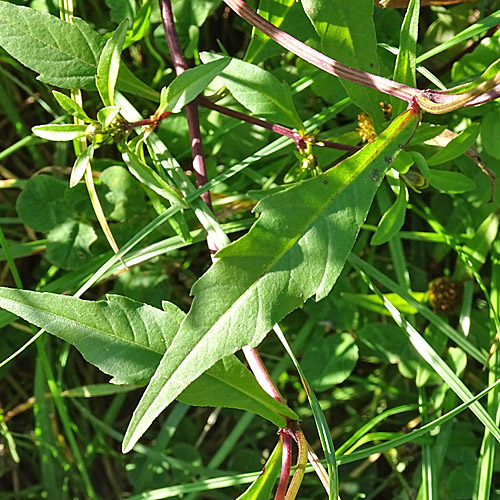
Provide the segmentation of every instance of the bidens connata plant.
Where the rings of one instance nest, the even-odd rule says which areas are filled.
[[[392,79],[381,76],[371,0],[350,3],[331,0],[261,0],[258,13],[242,0],[225,0],[220,8],[226,19],[232,12],[251,25],[252,36],[243,58],[230,56],[227,51],[198,51],[200,27],[221,2],[176,2],[144,0],[138,10],[132,1],[129,13],[112,1],[118,28],[103,37],[73,12],[72,2],[61,2],[60,17],[7,2],[0,2],[0,45],[7,55],[35,72],[42,83],[70,92],[52,91],[53,96],[71,122],[34,125],[32,133],[43,140],[73,143],[75,157],[66,198],[85,184],[97,220],[114,255],[92,261],[90,246],[98,238],[92,226],[75,214],[49,209],[55,224],[38,220],[29,206],[50,181],[43,175],[28,181],[17,203],[20,219],[35,230],[49,233],[46,250],[55,249],[69,226],[73,235],[63,263],[55,250],[53,265],[71,270],[89,264],[83,277],[57,293],[24,290],[3,235],[2,242],[17,288],[0,288],[0,307],[42,329],[30,342],[46,331],[76,347],[85,359],[111,377],[110,383],[132,389],[146,385],[123,438],[123,453],[131,451],[161,413],[176,400],[189,405],[240,409],[262,416],[279,429],[276,445],[263,470],[240,499],[296,499],[309,462],[330,499],[341,495],[338,465],[381,453],[436,431],[468,407],[485,430],[474,498],[489,498],[495,442],[499,441],[496,337],[500,332],[497,289],[489,289],[478,273],[495,241],[490,228],[499,226],[494,210],[465,238],[450,233],[419,200],[410,207],[428,223],[436,236],[412,233],[413,240],[432,238],[456,252],[462,275],[450,287],[442,280],[420,295],[412,290],[400,237],[412,190],[418,195],[429,186],[450,196],[474,190],[474,181],[462,172],[437,167],[465,155],[480,168],[473,171],[494,187],[494,174],[478,157],[473,146],[481,130],[467,118],[500,97],[500,59],[487,62],[479,75],[463,70],[460,80],[448,89],[419,63],[426,59],[418,54],[420,2],[410,0],[398,32],[399,45]],[[311,298],[327,301],[341,273],[355,272],[361,291],[343,290],[350,304],[393,319],[394,337],[415,349],[407,357],[389,353],[390,343],[372,335],[380,327],[359,328],[358,341],[417,382],[420,428],[354,453],[375,423],[354,431],[335,452],[331,429],[315,391],[339,385],[353,372],[359,352],[352,334],[343,333],[306,352],[302,367],[279,324]],[[207,271],[195,280],[185,312],[173,301],[162,300],[160,308],[114,292],[95,302],[79,298],[104,280],[205,238],[208,244]],[[287,404],[280,383],[270,375],[257,349],[270,332],[280,341],[294,365],[320,440],[301,429],[304,413]],[[464,329],[463,282],[475,279],[491,314],[485,346],[470,339]],[[361,228],[373,231],[372,246],[388,244],[396,272],[396,283],[353,249]],[[257,217],[223,223],[215,204],[231,193],[251,206]],[[146,83],[121,61],[124,49],[137,56],[143,49],[162,69]],[[487,387],[477,395],[460,379],[462,356],[489,369]],[[498,24],[500,10],[471,25],[441,46],[441,51],[478,36]],[[87,497],[97,497],[70,425],[65,427],[69,446],[77,461]],[[193,177],[180,166],[187,161],[179,147],[169,144],[184,113]],[[429,419],[424,386],[438,378],[445,388],[438,412]],[[323,108],[314,116],[296,106],[297,95],[311,87],[322,99]],[[428,475],[432,451],[425,443],[421,498],[435,498],[436,482]],[[427,116],[468,112],[455,133],[426,120]],[[147,213],[146,204],[156,213],[154,219],[127,233],[127,213]],[[149,33],[155,14],[161,22],[154,32],[164,34],[168,54],[153,49]],[[253,135],[277,139],[259,152],[240,158],[237,151],[254,145]],[[219,135],[215,123],[242,123],[249,137],[232,135],[229,127]],[[303,43],[285,29],[299,19],[311,43]],[[214,157],[231,147],[235,159],[224,169],[216,168]],[[376,226],[365,223],[376,195],[383,215]],[[358,126],[344,126],[353,114],[334,122],[351,104],[359,110]],[[258,164],[291,147],[271,168],[260,173]],[[100,153],[119,157],[119,165],[102,170]],[[499,158],[485,127],[481,144],[492,157]],[[417,89],[417,70],[440,89]],[[461,332],[439,314],[454,314],[460,309]],[[176,31],[192,8],[186,39],[182,40]],[[205,469],[199,489],[180,489],[177,495],[199,491],[211,481]],[[62,416],[65,411],[56,385],[49,388]],[[82,97],[98,96],[100,105],[91,112]],[[453,344],[446,359],[443,352],[447,339]],[[477,400],[489,392],[487,409]],[[245,234],[231,241],[228,234],[244,230]],[[500,283],[497,261],[492,286]],[[126,195],[120,184],[124,182],[135,195]],[[246,173],[261,189],[242,180]],[[144,212],[132,212],[139,199]],[[172,236],[163,241],[164,224]],[[328,123],[334,123],[335,134],[328,133]],[[320,445],[324,461],[314,451]]]

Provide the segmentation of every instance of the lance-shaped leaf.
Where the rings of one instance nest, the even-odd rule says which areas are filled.
[[[125,451],[129,450],[166,406],[194,380],[217,361],[247,345],[255,346],[260,343],[274,324],[315,294],[317,301],[327,295],[341,271],[361,225],[364,221],[375,193],[387,168],[412,135],[418,122],[418,116],[411,110],[401,115],[372,143],[336,167],[323,174],[264,199],[255,208],[262,214],[248,234],[217,252],[218,259],[212,267],[193,287],[194,299],[190,310],[159,366],[133,416],[123,443]]]
[[[203,61],[226,60],[228,64],[216,81],[219,85],[227,87],[235,99],[257,116],[301,130],[305,127],[295,108],[290,89],[286,83],[280,81],[271,73],[255,65],[233,58],[224,57],[210,53],[199,54]]]
[[[87,131],[90,130],[88,125],[72,124],[48,124],[33,127],[32,132],[37,136],[47,140],[56,141],[70,141],[87,135]]]
[[[219,60],[188,69],[175,78],[166,90],[166,103],[165,107],[161,106],[157,111],[158,114],[165,111],[178,112],[187,104],[197,97],[230,62],[230,58],[224,58]]]
[[[168,348],[185,314],[173,304],[164,302],[164,311],[122,296],[112,295],[107,296],[107,301],[91,302],[68,296],[13,289],[0,287],[0,306],[18,315],[75,346],[89,362],[113,377],[112,382],[118,384],[141,384],[152,376],[163,354]],[[184,391],[178,398],[191,405],[231,407],[251,411],[260,415],[281,427],[286,426],[285,415],[293,419],[299,418],[293,411],[276,401],[261,389],[253,376],[235,356],[222,359]]]
[[[106,43],[101,53],[97,69],[96,80],[96,86],[103,102],[105,106],[114,106],[114,93],[120,67],[122,49],[126,34],[128,25],[128,20],[124,20],[118,27],[111,37]]]

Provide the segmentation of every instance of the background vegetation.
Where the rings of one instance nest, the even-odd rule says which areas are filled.
[[[461,404],[456,392],[470,398],[499,379],[497,343],[500,288],[499,196],[494,189],[494,178],[500,174],[500,105],[496,100],[481,106],[461,109],[442,115],[423,114],[421,125],[382,183],[348,260],[333,290],[319,303],[311,299],[280,323],[322,408],[338,454],[341,499],[500,499],[500,465],[495,438],[469,409],[415,437],[410,431],[432,423]],[[144,388],[108,384],[109,377],[85,361],[71,345],[45,334],[0,368],[0,498],[134,498],[236,498],[257,475],[276,444],[276,426],[254,414],[231,409],[193,407],[176,401],[158,418],[131,453],[121,454],[121,441]],[[46,142],[30,132],[34,125],[69,122],[71,117],[58,105],[50,86],[6,51],[0,48],[0,285],[69,295],[83,285],[113,254],[98,222],[83,181],[71,189],[68,182],[75,157],[72,142]],[[421,7],[417,45],[411,49],[411,25],[401,31],[406,10],[376,7],[372,17],[364,16],[372,2],[354,2],[344,11],[352,36],[363,50],[354,58],[336,52],[338,34],[323,34],[310,11],[322,2],[261,1],[261,8],[280,8],[274,22],[301,40],[351,66],[391,78],[409,77],[400,67],[395,73],[395,47],[416,58],[418,88],[450,87],[473,80],[500,56],[500,3],[496,0]],[[318,140],[360,146],[374,139],[405,106],[400,100],[356,86],[354,90],[260,36],[219,0],[174,0],[176,26],[184,53],[192,66],[208,61],[207,51],[250,61],[289,85],[299,119]],[[322,146],[299,153],[292,139],[200,106],[200,121],[216,218],[233,241],[244,234],[257,218],[251,208],[269,194],[327,169],[352,153]],[[159,308],[166,299],[187,313],[191,305],[190,287],[211,265],[205,233],[191,209],[159,225],[126,257],[127,269],[117,263],[83,295],[95,301],[108,293],[123,295]],[[129,0],[75,1],[74,12],[106,39],[126,17],[130,20],[122,59],[139,79],[158,91],[175,78],[157,3]],[[112,143],[100,146],[92,162],[96,191],[119,249],[170,205],[132,175]],[[309,443],[323,459],[311,408],[296,369],[277,337],[269,334],[258,350],[290,407],[296,412]],[[161,121],[155,132],[193,180],[186,115],[176,113]],[[0,313],[0,361],[9,358],[37,332],[29,324],[3,309]],[[250,106],[229,81],[213,81],[204,95],[212,96],[226,86],[217,103],[247,114]],[[307,473],[298,498],[325,498],[325,491],[315,474]],[[84,110],[94,118],[102,105],[97,91],[83,91]],[[37,0],[19,3],[60,17],[60,5],[54,0]],[[481,402],[492,420],[499,424],[498,395],[495,388]],[[136,96],[132,102],[144,119],[153,114],[159,103]],[[255,112],[270,122],[283,122],[283,116]],[[289,211],[290,221],[302,217],[299,204]],[[284,101],[285,95],[269,89],[269,96]],[[452,369],[447,379],[442,360]]]

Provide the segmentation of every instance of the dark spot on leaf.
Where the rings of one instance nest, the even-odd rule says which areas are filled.
[[[398,144],[398,148],[402,150],[404,147],[404,145],[402,144]]]
[[[328,184],[328,182],[329,181],[325,180],[323,182],[324,185]]]
[[[393,162],[393,158],[389,156],[386,156],[384,159],[384,160],[388,165],[392,163]]]
[[[375,169],[372,173],[372,180],[373,182],[377,182],[379,179],[379,173],[378,169]]]

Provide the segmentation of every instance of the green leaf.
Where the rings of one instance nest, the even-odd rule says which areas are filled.
[[[129,450],[166,406],[192,381],[217,361],[247,345],[255,346],[260,343],[274,324],[315,294],[318,301],[327,295],[341,271],[377,189],[389,165],[411,136],[419,120],[412,110],[399,117],[373,142],[334,168],[323,174],[262,200],[255,209],[262,214],[248,234],[217,252],[218,259],[212,267],[193,287],[194,299],[191,308],[173,342],[160,364],[133,416],[123,443],[124,450]]]
[[[174,337],[184,316],[183,312],[173,304],[164,302],[164,311],[128,298],[115,295],[107,295],[107,301],[91,302],[68,296],[12,289],[0,287],[0,306],[22,317],[27,321],[40,327],[75,346],[82,354],[86,360],[114,378],[110,382],[117,384],[141,384],[151,376]],[[253,411],[281,427],[287,426],[283,414],[296,420],[298,415],[265,393],[251,374],[236,357],[227,357],[216,364],[183,392],[179,399],[189,404],[223,406]]]
[[[307,15],[321,39],[324,53],[342,63],[360,70],[378,74],[379,70],[377,51],[377,43],[373,19],[373,12],[374,4],[373,0],[358,0],[354,1],[338,0],[302,0],[302,4]],[[379,103],[384,100],[381,93],[351,82],[340,80],[353,102],[371,116],[376,128],[379,129],[384,120],[383,114]]]
[[[496,108],[484,115],[481,121],[481,144],[489,155],[496,159],[500,159],[500,150],[498,141],[500,137],[500,110]]]
[[[68,220],[53,228],[47,235],[47,258],[56,266],[66,269],[77,269],[81,268],[90,262],[93,257],[89,247],[96,241],[97,236],[91,225],[80,221],[72,220]]]
[[[66,183],[47,175],[39,175],[28,180],[17,200],[16,205],[17,212],[22,222],[34,230],[42,232],[47,232],[73,215],[72,212],[65,202],[64,195],[66,188]],[[43,210],[39,209],[43,206]]]
[[[358,294],[346,292],[342,292],[342,298],[348,302],[375,312],[379,314],[390,315],[390,314],[385,307],[383,301],[376,294]],[[418,310],[410,305],[398,295],[393,293],[383,294],[389,300],[403,313],[408,314],[417,314]],[[410,296],[421,302],[425,302],[426,298],[426,292],[412,292]]]
[[[272,122],[277,122],[301,130],[305,127],[295,108],[289,86],[285,83],[280,81],[269,72],[255,65],[238,60],[206,52],[199,55],[204,61],[219,60],[224,60],[228,62],[227,66],[217,78],[216,84],[227,87],[235,99],[254,114]]]
[[[379,360],[386,361],[392,364],[405,364],[414,363],[419,359],[414,350],[408,342],[407,338],[401,329],[397,326],[393,324],[379,323],[368,323],[356,332],[357,339],[360,344],[361,356],[366,359],[367,354],[372,357],[375,355]]]
[[[412,87],[416,87],[416,59],[420,5],[420,0],[410,0],[408,4],[407,11],[401,29],[399,51],[397,56],[393,79],[394,80]],[[406,108],[407,104],[399,99],[391,97],[392,111],[394,114],[398,114]]]
[[[342,333],[337,335],[316,339],[309,342],[304,353],[301,365],[313,390],[321,391],[330,389],[341,383],[348,378],[355,366],[358,358],[358,349],[351,334]]]
[[[96,90],[95,81],[100,54],[105,42],[84,20],[75,17],[71,24],[47,13],[5,2],[0,2],[0,45],[13,57],[27,67],[40,74],[39,79],[45,83],[63,88],[82,88],[88,90]],[[126,66],[122,65],[119,73],[118,88],[124,91],[138,94],[152,100],[158,100],[158,93],[135,77]]]
[[[32,128],[32,132],[37,136],[50,141],[70,141],[87,135],[88,125],[70,124],[49,124],[45,125],[40,125]]]
[[[5,2],[0,2],[0,45],[10,54],[24,65],[39,73],[40,80],[49,84],[65,88],[76,88],[95,89],[94,77],[103,42],[102,38],[85,22],[76,17],[73,24],[67,23],[47,13]]]
[[[77,158],[73,166],[70,178],[70,188],[75,187],[80,181],[83,177],[88,166],[89,166],[94,154],[94,145],[90,144]]]
[[[120,108],[116,106],[105,107],[100,109],[97,114],[97,119],[101,125],[102,129],[105,130],[108,128],[119,114],[120,112]]]
[[[126,19],[131,20],[135,18],[136,10],[136,4],[135,0],[105,0],[106,5],[110,8],[110,16],[112,20],[118,24],[119,23]]]
[[[470,178],[460,172],[444,171],[433,169],[429,169],[430,171],[429,182],[432,187],[441,191],[449,193],[461,193],[471,191],[476,188],[475,182]]]
[[[171,203],[185,205],[175,190],[171,187],[150,167],[141,161],[138,155],[127,145],[123,143],[122,148],[122,156],[131,173],[141,182],[151,189],[160,196],[170,201]]]
[[[166,91],[167,106],[159,112],[170,111],[175,113],[180,111],[184,106],[196,98],[214,79],[229,63],[230,59],[228,58],[201,65],[187,70],[176,77],[168,87]]]
[[[144,192],[137,180],[124,168],[120,166],[113,166],[104,170],[100,177],[101,182],[110,189],[110,199],[114,207],[109,216],[111,220],[124,221],[141,213],[146,209],[146,205]]]
[[[395,202],[383,215],[380,221],[376,231],[373,236],[370,243],[375,246],[380,245],[387,242],[397,235],[404,223],[405,219],[408,200],[408,189],[400,182],[400,190]]]
[[[282,24],[291,7],[295,4],[295,0],[260,0],[259,7],[257,13],[275,26],[279,28]],[[260,30],[253,28],[251,38],[245,56],[245,62],[254,63],[263,50],[271,40],[271,39]]]
[[[80,106],[72,99],[59,91],[53,90],[52,92],[54,97],[55,97],[61,107],[71,115],[85,122],[89,123],[93,121]]]
[[[272,489],[280,471],[282,450],[282,441],[281,437],[273,452],[267,461],[262,472],[259,476],[242,495],[241,495],[235,500],[267,500],[271,497]]]
[[[427,162],[424,156],[420,153],[416,151],[412,151],[408,154],[411,154],[416,165],[422,175],[427,179],[430,177],[430,170],[428,166]]]
[[[106,43],[101,53],[98,64],[96,78],[96,86],[98,91],[105,106],[114,106],[114,96],[115,88],[118,77],[120,66],[122,49],[127,31],[128,21],[126,18],[118,27],[111,37]]]
[[[480,124],[473,124],[448,143],[446,147],[441,149],[429,158],[427,158],[427,164],[430,166],[435,166],[452,160],[462,155],[473,145],[479,134],[480,128]]]

